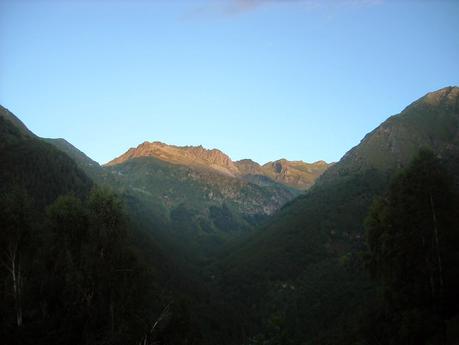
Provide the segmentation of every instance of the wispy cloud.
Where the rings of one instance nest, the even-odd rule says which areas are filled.
[[[246,12],[254,10],[263,6],[271,5],[276,4],[299,4],[305,7],[310,8],[317,8],[325,6],[350,7],[348,6],[356,7],[360,7],[376,5],[381,4],[384,0],[228,0],[226,3],[226,12],[229,14],[234,14]]]
[[[225,6],[227,14],[236,14],[251,11],[263,6],[275,4],[275,3],[280,4],[296,3],[307,2],[304,0],[228,0]]]
[[[331,6],[336,8],[345,7],[364,7],[382,4],[384,0],[223,0],[215,1],[214,0],[204,3],[194,9],[192,13],[187,13],[193,17],[200,16],[211,16],[217,14],[229,16],[238,15],[256,10],[264,7],[276,5],[296,5],[308,10]]]

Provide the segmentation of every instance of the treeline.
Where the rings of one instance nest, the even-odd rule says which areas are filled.
[[[374,202],[366,222],[368,247],[367,266],[372,276],[380,285],[380,303],[368,319],[366,327],[366,337],[371,344],[442,344],[455,344],[459,343],[458,330],[459,300],[458,296],[459,286],[459,200],[452,176],[447,173],[444,163],[429,151],[421,151],[410,167],[394,179],[385,195]]]
[[[0,110],[0,344],[138,344],[147,345],[214,344],[216,339],[221,344],[231,344],[231,330],[239,327],[235,317],[228,315],[220,294],[213,289],[193,261],[189,259],[191,250],[187,241],[174,241],[170,233],[171,227],[155,218],[154,205],[147,205],[108,180],[104,188],[97,187],[69,156],[34,135],[23,126],[14,125],[19,121],[10,114],[4,114]],[[105,188],[114,188],[115,193]]]
[[[0,196],[0,227],[3,233],[0,238],[1,270],[0,301],[2,312],[0,318],[0,339],[6,344],[183,344],[193,338],[187,303],[180,300],[147,257],[134,246],[134,234],[118,197],[107,189],[95,188],[84,201],[72,195],[62,196],[46,208],[46,213],[40,214],[34,206],[34,201],[25,190],[18,188]]]
[[[376,195],[362,226],[366,230],[362,237],[358,233],[348,238],[339,238],[340,232],[346,234],[346,224],[341,222],[329,231],[314,231],[314,221],[304,216],[304,227],[299,229],[307,239],[277,257],[287,260],[289,255],[311,258],[299,274],[284,274],[275,268],[278,262],[269,262],[265,270],[249,268],[256,265],[246,253],[234,269],[239,274],[226,275],[221,284],[236,302],[232,304],[241,311],[247,334],[241,343],[255,345],[339,344],[344,345],[442,345],[459,343],[459,235],[459,196],[456,177],[449,161],[443,160],[430,151],[421,150],[409,166],[394,176],[385,188],[376,193],[369,188],[377,190],[371,181],[380,182],[378,178],[358,179],[358,183],[342,184],[332,195],[323,193],[304,196],[316,199],[313,207],[324,208],[328,197],[339,199],[341,194],[360,198],[350,202],[349,215],[355,217],[363,209],[364,197]],[[265,241],[262,247],[251,248],[252,252],[278,250],[284,244]],[[283,218],[282,228],[295,230],[294,216]],[[327,234],[334,237],[332,241],[311,238],[320,235],[326,239]],[[324,218],[320,223],[325,227],[330,220]],[[325,242],[326,253],[317,245]],[[303,245],[316,244],[317,249]],[[319,208],[317,214],[327,214]]]

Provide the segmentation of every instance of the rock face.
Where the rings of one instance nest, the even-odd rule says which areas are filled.
[[[178,238],[185,239],[192,246],[198,246],[200,252],[215,251],[229,239],[252,230],[290,201],[312,185],[316,179],[329,165],[323,161],[310,164],[302,162],[290,162],[285,159],[261,165],[249,159],[233,162],[228,155],[216,149],[206,149],[201,146],[175,146],[157,142],[145,142],[134,148],[130,149],[122,155],[106,164],[103,169],[147,208],[161,214],[171,224],[173,229],[181,229],[177,234]]]
[[[267,163],[262,166],[265,175],[280,183],[296,189],[305,190],[311,187],[315,181],[330,165],[323,161],[319,161],[312,163],[306,163],[302,161],[290,161],[283,159]]]
[[[135,152],[130,151],[131,158],[116,164],[106,165],[104,169],[114,182],[122,187],[130,200],[135,200],[145,214],[155,214],[155,218],[164,219],[167,224],[171,234],[176,240],[187,244],[188,248],[193,248],[204,257],[215,255],[223,248],[226,242],[251,231],[279,209],[286,203],[296,197],[301,192],[271,180],[266,183],[254,183],[234,174],[230,169],[232,162],[224,159],[221,155],[213,156],[216,150],[204,152],[199,147],[196,151],[187,149],[187,154],[201,155],[198,165],[195,160],[189,165],[178,164],[176,159],[172,163],[152,155],[135,157]],[[202,156],[210,163],[204,166]],[[217,165],[216,161],[225,166]]]
[[[213,169],[230,176],[234,176],[238,174],[238,170],[230,158],[225,154],[219,150],[215,149],[208,150],[200,146],[184,146],[182,147],[170,145],[155,141],[156,142],[145,142],[134,148],[129,149],[126,153],[106,164],[108,166],[119,164],[131,159],[141,157],[154,157],[170,163],[198,167],[207,167]]]
[[[261,165],[249,159],[233,162],[229,156],[217,149],[206,149],[201,146],[177,146],[169,145],[159,142],[145,142],[134,148],[132,148],[122,155],[106,164],[106,166],[112,166],[123,163],[131,159],[142,157],[153,157],[172,164],[176,164],[191,167],[205,169],[210,169],[225,175],[233,177],[237,177],[250,182],[261,185],[266,185],[271,182],[275,182],[296,189],[303,191],[312,186],[314,182],[329,166],[326,162],[320,161],[313,163],[307,163],[300,161],[290,161],[283,159],[271,162]]]

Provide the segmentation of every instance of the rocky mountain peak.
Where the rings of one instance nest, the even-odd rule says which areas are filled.
[[[328,165],[325,161],[321,161],[314,163],[306,163],[302,161],[289,161],[283,158],[278,160],[261,165],[250,159],[245,159],[233,162],[229,156],[217,149],[206,149],[202,145],[196,146],[179,146],[169,145],[158,141],[150,142],[146,141],[135,148],[131,148],[124,154],[106,164],[107,166],[111,166],[123,163],[131,159],[142,157],[151,157],[174,164],[204,169],[210,169],[216,172],[231,176],[248,180],[254,183],[260,182],[266,185],[267,179],[273,182],[283,184],[295,189],[304,190],[310,187],[318,176],[327,169]]]
[[[146,141],[135,148],[130,148],[126,153],[106,164],[109,166],[112,165],[120,164],[130,159],[141,157],[152,157],[169,162],[169,163],[192,166],[197,166],[211,168],[227,175],[237,175],[238,169],[233,163],[229,156],[217,149],[205,149],[202,145],[196,146],[181,146],[169,145],[158,141],[150,142]]]

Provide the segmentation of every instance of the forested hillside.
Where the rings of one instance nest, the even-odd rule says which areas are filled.
[[[157,142],[145,142],[106,164],[103,168],[108,175],[109,184],[129,194],[131,201],[137,200],[146,208],[150,218],[154,215],[157,220],[161,220],[168,230],[168,235],[175,243],[187,243],[186,248],[181,248],[180,252],[187,252],[198,261],[200,266],[205,265],[216,258],[232,240],[249,235],[255,227],[260,225],[285,204],[311,186],[314,182],[329,166],[325,161],[309,164],[302,162],[289,162],[285,160],[268,163],[262,166],[250,160],[234,162],[226,154],[216,149],[209,150],[199,146],[175,146]]]
[[[431,150],[437,156],[442,158],[442,164],[456,184],[459,174],[456,163],[459,158],[459,87],[449,87],[426,95],[406,108],[403,112],[390,118],[365,137],[359,145],[352,149],[336,164],[326,171],[311,190],[288,204],[250,240],[240,244],[231,256],[214,269],[220,273],[220,285],[233,300],[240,301],[239,308],[245,310],[247,330],[252,333],[262,329],[260,339],[274,339],[273,344],[295,343],[316,344],[353,344],[362,338],[362,325],[367,318],[368,308],[374,305],[378,295],[378,285],[369,279],[363,258],[366,251],[364,220],[375,197],[382,195],[387,189],[391,179],[410,164],[421,148]]]
[[[427,94],[378,126],[331,167],[319,162],[311,166],[296,162],[278,161],[261,166],[249,160],[233,162],[219,151],[145,143],[139,151],[132,149],[120,160],[103,167],[63,139],[42,139],[29,131],[25,125],[5,108],[0,108],[0,249],[1,253],[0,288],[0,338],[7,344],[162,344],[242,345],[375,344],[443,345],[459,343],[459,307],[456,296],[459,284],[459,87],[449,87]],[[293,183],[309,187],[308,177],[321,175],[312,187],[303,192],[292,190]],[[161,152],[162,158],[150,156]]]
[[[152,224],[147,225],[132,218],[119,196],[105,187],[97,187],[69,156],[33,134],[13,115],[3,108],[0,118],[0,147],[1,175],[0,206],[1,250],[0,293],[1,308],[0,325],[0,337],[5,344],[134,344],[159,342],[163,344],[178,344],[201,341],[217,336],[212,329],[203,335],[205,318],[218,319],[217,312],[208,307],[209,299],[206,287],[182,267],[168,250],[167,244],[160,243],[152,233]]]

